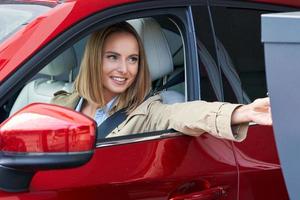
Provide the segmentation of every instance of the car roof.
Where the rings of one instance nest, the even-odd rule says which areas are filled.
[[[258,2],[271,4],[282,5],[294,7],[298,7],[299,9],[300,5],[300,1],[298,0],[249,0],[253,2]]]
[[[2,3],[5,2],[12,2],[10,1],[22,2],[31,3],[56,5],[59,4],[68,2],[72,2],[87,1],[85,0],[3,0]],[[283,5],[295,7],[300,7],[300,1],[298,0],[245,0],[244,1],[257,2],[258,2],[270,4]],[[142,1],[140,0],[115,0],[112,2],[125,3],[136,1]],[[98,2],[96,3],[105,2],[108,0],[88,0],[89,3]],[[230,0],[233,1],[243,1],[243,0]]]

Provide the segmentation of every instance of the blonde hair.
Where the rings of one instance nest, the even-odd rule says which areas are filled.
[[[136,39],[138,43],[139,47],[139,63],[137,76],[131,86],[124,92],[119,95],[114,107],[110,112],[111,114],[123,108],[126,108],[127,113],[132,112],[137,106],[141,104],[148,93],[149,93],[151,84],[151,80],[145,53],[143,45],[139,36],[132,26],[125,22],[120,22],[122,23],[115,24],[105,28],[99,31],[92,33],[87,43],[84,54],[81,64],[79,73],[75,81],[74,86],[75,91],[82,97],[88,101],[97,104],[99,108],[105,106],[105,102],[103,94],[103,87],[101,78],[102,76],[102,58],[104,42],[108,36],[114,33],[123,32],[129,33],[133,35]]]

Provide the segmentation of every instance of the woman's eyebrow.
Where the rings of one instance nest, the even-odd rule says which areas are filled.
[[[120,56],[122,55],[118,53],[113,51],[107,51],[103,53],[106,54],[113,54],[119,56]],[[129,56],[134,56],[139,57],[139,54],[132,54]]]
[[[112,54],[120,56],[120,54],[116,52],[110,51],[106,51],[105,54]]]

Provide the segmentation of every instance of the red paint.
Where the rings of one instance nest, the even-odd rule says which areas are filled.
[[[8,197],[33,200],[48,199],[63,200],[98,199],[101,195],[101,199],[161,199],[174,198],[180,195],[198,192],[206,192],[222,184],[222,187],[226,188],[226,199],[230,200],[235,199],[236,195],[237,177],[234,156],[233,157],[231,142],[219,140],[208,135],[205,135],[198,138],[183,136],[168,139],[143,142],[96,149],[94,156],[87,164],[77,168],[60,170],[41,171],[36,174],[33,179],[30,188],[30,192],[16,194],[10,193],[0,192],[0,199]],[[213,148],[223,150],[219,152],[212,151]]]
[[[174,197],[180,194],[188,194],[193,192],[204,191],[219,184],[232,186],[227,194],[228,200],[235,198],[237,182],[237,177],[234,156],[233,156],[231,143],[227,141],[221,141],[207,135],[199,138],[195,138],[184,136],[168,139],[143,142],[96,149],[95,153],[91,161],[85,165],[79,168],[67,170],[60,170],[46,171],[37,173],[33,180],[30,188],[33,193],[39,191],[57,191],[57,195],[63,199],[83,199],[81,198],[95,199],[100,196],[104,199],[140,199],[152,197],[153,198],[164,199],[170,196]],[[219,152],[212,151],[214,148],[223,150]],[[58,183],[56,177],[61,177]],[[75,190],[70,188],[79,188]]]
[[[269,4],[280,5],[283,5],[297,8],[300,8],[300,1],[298,0],[254,0],[252,1],[265,3]]]
[[[28,153],[65,152],[83,152],[93,150],[95,142],[95,125],[94,121],[78,113],[68,109],[46,104],[31,104],[15,114],[0,125],[0,134],[1,144],[0,148],[2,152]]]
[[[0,200],[20,199],[25,200],[36,200],[117,199],[162,199],[175,198],[194,195],[206,194],[218,188],[225,188],[226,195],[222,199],[230,200],[239,198],[244,200],[281,199],[287,199],[287,193],[282,175],[272,130],[268,127],[262,127],[254,126],[249,129],[247,140],[240,144],[214,138],[206,134],[198,138],[183,136],[166,139],[162,139],[95,149],[92,159],[83,166],[71,169],[40,171],[36,173],[27,192],[21,193],[9,193],[0,191]],[[15,72],[22,64],[57,36],[84,18],[101,11],[134,2],[134,0],[116,0],[112,1],[90,0],[70,0],[60,4],[30,23],[15,34],[0,44],[0,80],[1,84],[10,74]],[[72,143],[82,142],[78,137],[66,143],[65,140],[70,139],[71,130],[69,125],[73,124],[84,129],[83,135],[87,136],[89,142],[94,140],[95,135],[86,135],[88,128],[80,126],[83,123],[92,126],[90,121],[78,116],[69,114],[67,109],[63,111],[59,109],[45,110],[45,107],[36,108],[21,111],[16,115],[40,113],[46,114],[53,121],[38,119],[34,122],[50,132],[42,133],[39,129],[33,130],[31,124],[17,124],[18,122],[10,121],[16,124],[8,135],[9,129],[2,129],[1,136],[1,143],[4,135],[11,138],[15,137],[22,140],[6,140],[6,148],[1,144],[2,149],[23,152],[60,152],[83,151],[91,148],[91,143],[84,141],[72,149]],[[255,0],[259,2],[286,5],[299,8],[300,4],[297,0]],[[9,121],[1,123],[1,128],[6,125]],[[46,139],[37,137],[44,134]],[[31,146],[30,141],[34,141],[35,145]],[[20,134],[27,130],[26,135]],[[64,147],[60,144],[69,144]],[[54,134],[49,133],[54,129]],[[60,138],[54,141],[53,138]]]
[[[282,174],[272,127],[264,126],[258,126],[257,125],[249,127],[247,138],[244,142],[234,144],[235,148],[235,152],[239,168],[240,174],[240,199],[246,200],[259,199],[288,199],[287,191]]]

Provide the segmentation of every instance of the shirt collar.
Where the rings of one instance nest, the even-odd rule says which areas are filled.
[[[117,97],[115,97],[107,103],[103,108],[107,114],[111,109],[112,109],[115,104]]]
[[[112,109],[115,104],[117,97],[115,97],[107,103],[104,107],[100,108],[97,109],[96,112],[99,110],[102,110],[106,112],[107,113]],[[82,97],[80,97],[80,99],[75,109],[75,111],[80,112],[82,105],[84,101],[84,98]]]

